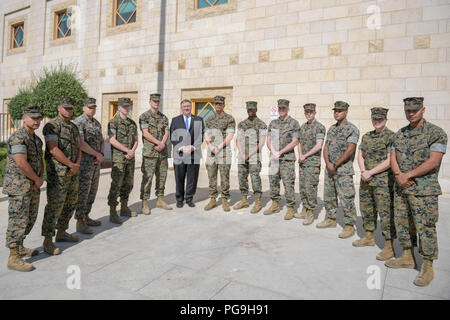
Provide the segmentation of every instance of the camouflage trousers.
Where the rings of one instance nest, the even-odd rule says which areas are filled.
[[[271,199],[277,201],[281,200],[280,191],[280,180],[282,180],[285,192],[286,205],[293,208],[296,204],[295,193],[295,160],[271,160],[269,166],[270,195]]]
[[[324,201],[328,219],[336,219],[338,207],[338,199],[343,209],[344,215],[344,224],[349,225],[354,225],[356,220],[356,210],[354,201],[355,195],[355,189],[352,175],[332,175],[326,172],[324,182]]]
[[[312,166],[305,166],[299,163],[299,186],[300,198],[303,204],[304,209],[305,208],[314,210],[317,205],[317,199],[319,179],[320,171],[320,167]]]
[[[261,170],[261,162],[259,161],[256,163],[251,163],[247,162],[244,164],[238,164],[238,177],[240,190],[242,195],[248,196],[249,192],[248,176],[250,175],[254,195],[262,195],[262,186],[260,174]]]
[[[42,235],[53,237],[55,234],[55,226],[57,230],[67,230],[69,226],[69,222],[77,206],[79,178],[78,174],[70,177],[66,176],[58,176],[47,171],[47,204],[44,213],[44,218],[42,226]]]
[[[394,217],[393,202],[393,190],[388,186],[371,186],[367,183],[361,181],[359,192],[360,207],[363,223],[364,230],[374,232],[377,226],[377,215],[379,216],[381,224],[381,228],[383,236],[387,240],[395,239],[396,236],[395,231]]]
[[[6,233],[6,248],[15,248],[31,231],[35,223],[38,213],[40,195],[40,191],[31,190],[27,194],[19,196],[8,196],[9,203],[8,212],[9,216],[8,221],[8,227]]]
[[[141,186],[140,195],[140,200],[146,200],[150,199],[151,188],[152,184],[153,176],[155,176],[155,192],[156,196],[164,196],[165,186],[167,176],[168,168],[168,162],[167,158],[155,158],[143,157],[143,160],[141,168],[143,175]]]
[[[89,214],[91,210],[93,204],[97,193],[100,175],[100,164],[95,165],[91,163],[87,163],[82,161],[80,166],[79,179],[78,199],[77,208],[75,215],[75,219],[82,219],[84,216]]]
[[[209,198],[216,198],[218,194],[217,187],[217,174],[219,170],[220,172],[221,190],[221,194],[222,198],[226,199],[230,199],[230,174],[231,164],[220,164],[214,161],[211,161],[205,165],[208,173],[209,185]]]
[[[124,203],[128,203],[129,194],[131,193],[134,184],[134,180],[135,160],[131,161],[122,163],[117,163],[113,162],[112,166],[111,177],[112,180],[108,197],[108,205],[115,207],[118,205],[117,197],[118,198],[120,194],[120,201]]]
[[[424,259],[429,260],[434,260],[438,258],[438,247],[436,225],[438,221],[438,196],[426,196],[404,195],[400,190],[396,190],[394,204],[395,208],[394,219],[398,237],[400,244],[403,249],[413,248],[417,243],[417,233],[419,237],[419,252]]]

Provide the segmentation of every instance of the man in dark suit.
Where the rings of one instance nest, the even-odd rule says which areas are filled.
[[[203,137],[205,129],[205,125],[202,118],[191,114],[192,104],[191,100],[183,100],[181,103],[181,110],[182,114],[172,119],[170,129],[170,138],[173,145],[173,156],[174,170],[176,182],[176,193],[177,207],[182,209],[184,199],[190,207],[195,207],[193,201],[193,197],[196,191],[199,173],[200,161],[202,157],[201,146],[203,141]]]

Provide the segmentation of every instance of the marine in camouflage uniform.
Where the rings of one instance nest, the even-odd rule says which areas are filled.
[[[230,198],[230,172],[232,160],[232,152],[228,142],[227,146],[223,144],[228,137],[232,137],[234,135],[236,124],[234,118],[230,115],[226,113],[222,110],[222,112],[218,112],[213,116],[207,119],[205,123],[206,127],[205,140],[208,145],[208,149],[206,163],[206,168],[208,173],[209,185],[209,192],[210,202],[205,206],[205,210],[210,210],[218,205],[216,203],[216,198],[218,194],[217,187],[217,174],[220,170],[221,192],[222,204],[224,211],[230,211],[228,201]],[[224,108],[225,104],[225,97],[221,96],[216,96],[214,99],[214,103],[217,108]],[[215,154],[211,153],[211,148],[217,148],[217,153]]]
[[[295,193],[295,166],[296,158],[294,149],[298,142],[300,131],[300,127],[299,122],[288,115],[289,109],[289,101],[285,99],[278,99],[278,109],[280,114],[279,118],[271,121],[268,128],[268,136],[269,138],[268,145],[271,152],[271,157],[269,167],[270,195],[272,202],[270,208],[263,212],[266,215],[275,213],[280,211],[279,202],[281,198],[280,193],[280,180],[282,180],[284,185],[287,210],[284,219],[289,220],[293,218],[295,214],[294,208],[296,204]],[[280,154],[288,145],[292,145],[292,149]]]
[[[117,149],[111,142],[111,157],[112,161],[111,180],[112,178],[108,199],[108,204],[110,207],[110,221],[120,225],[122,221],[116,212],[116,206],[119,204],[117,199],[120,194],[121,209],[119,213],[123,216],[135,217],[137,214],[128,208],[128,200],[134,184],[135,157],[127,157],[127,152]],[[131,107],[131,99],[123,97],[118,99],[119,112],[108,124],[108,133],[111,141],[113,138],[126,150],[133,151],[133,156],[137,146],[138,141],[137,124],[128,116],[129,108],[122,114],[120,109]]]
[[[248,207],[249,205],[247,197],[249,192],[248,177],[250,175],[252,183],[253,192],[255,196],[255,206],[252,208],[251,213],[256,213],[260,211],[262,207],[261,205],[262,187],[260,174],[261,170],[261,157],[259,145],[260,143],[264,144],[267,133],[267,125],[256,116],[257,108],[257,102],[253,101],[246,101],[246,107],[250,117],[238,124],[237,146],[241,148],[238,157],[238,176],[240,189],[242,196],[242,200],[233,208],[237,210]],[[259,140],[263,137],[262,141]]]
[[[78,194],[78,171],[81,159],[80,139],[78,127],[69,120],[73,113],[74,103],[71,99],[62,98],[58,107],[59,115],[55,118],[51,120],[44,126],[43,131],[47,147],[45,153],[47,177],[47,204],[45,208],[43,224],[42,225],[42,234],[45,238],[44,243],[44,250],[50,254],[59,254],[58,248],[54,247],[51,240],[55,233],[55,226],[58,231],[56,235],[56,241],[62,241],[77,242],[79,238],[65,232],[69,226],[69,222],[77,206]],[[55,148],[59,149],[63,155],[55,154]]]
[[[324,153],[325,161],[329,160],[329,164],[335,168],[332,173],[328,168],[328,163],[324,181],[324,201],[327,214],[325,220],[315,226],[319,228],[323,228],[336,227],[336,221],[338,206],[338,199],[343,209],[344,215],[344,229],[339,235],[340,238],[347,238],[353,235],[355,231],[354,226],[356,219],[356,210],[354,201],[355,195],[355,189],[353,179],[354,172],[353,163],[355,156],[354,150],[347,159],[340,159],[349,150],[356,149],[359,137],[359,131],[357,127],[346,119],[347,113],[349,107],[348,103],[341,101],[336,101],[333,108],[335,118],[338,122],[330,127],[327,134],[325,142]],[[343,163],[337,164],[339,160]]]
[[[392,258],[394,254],[392,243],[396,236],[395,231],[393,207],[393,189],[394,177],[390,169],[389,157],[391,150],[393,141],[394,133],[385,126],[386,125],[388,108],[371,108],[371,116],[373,124],[378,126],[376,129],[365,134],[362,138],[360,146],[359,162],[361,169],[361,178],[359,194],[360,203],[360,207],[365,233],[364,237],[353,242],[354,246],[358,247],[375,245],[373,234],[377,226],[377,216],[380,217],[382,233],[386,241],[383,251],[377,255],[377,259],[383,261]],[[369,174],[369,179],[362,177]],[[376,167],[378,173],[373,173]],[[387,160],[387,165],[383,167]]]
[[[414,281],[417,286],[426,286],[433,280],[433,260],[438,259],[438,247],[436,225],[439,216],[438,207],[438,196],[442,194],[438,179],[439,171],[442,158],[446,152],[447,142],[447,135],[443,129],[427,121],[422,117],[425,110],[423,106],[423,97],[412,97],[404,99],[404,105],[405,113],[410,124],[402,128],[395,134],[391,159],[391,167],[396,177],[394,201],[395,211],[395,225],[400,244],[403,249],[403,253],[401,257],[387,261],[386,266],[394,268],[415,268],[415,262],[413,248],[415,244],[416,233],[418,233],[420,246],[418,250],[424,261],[420,272]]]
[[[307,225],[312,223],[314,219],[314,210],[317,205],[317,196],[321,162],[321,148],[315,153],[310,155],[302,162],[299,155],[299,185],[300,197],[303,204],[302,214],[294,216],[300,218],[307,218],[302,224]],[[315,119],[316,105],[311,103],[309,103],[304,105],[305,114],[313,119],[301,125],[299,140],[300,140],[299,149],[303,156],[313,150],[318,143],[322,144],[325,137],[326,131],[325,127]]]
[[[37,218],[40,198],[40,187],[20,169],[18,163],[14,158],[15,155],[24,154],[26,157],[27,166],[30,167],[36,179],[42,184],[43,171],[42,148],[43,144],[41,140],[33,131],[39,127],[29,129],[26,125],[12,134],[7,143],[7,157],[3,187],[2,192],[8,196],[9,205],[8,208],[8,225],[6,233],[6,247],[10,249],[10,256],[8,260],[8,268],[20,271],[31,271],[34,266],[22,260],[21,257],[39,254],[37,250],[28,249],[23,246],[23,242],[25,238],[31,231]],[[23,114],[34,119],[42,117],[40,113],[39,107],[32,106],[24,108]]]
[[[89,234],[93,232],[88,226],[99,226],[101,222],[90,219],[88,215],[91,211],[92,206],[95,200],[98,188],[100,173],[101,162],[98,161],[96,156],[88,153],[82,150],[82,157],[80,167],[79,178],[78,201],[75,216],[77,220],[77,231]],[[73,122],[77,125],[80,135],[80,139],[94,152],[103,156],[104,143],[101,124],[93,116],[89,116],[86,112],[91,112],[89,109],[97,107],[95,98],[87,98],[83,109],[86,108],[85,113],[76,118]]]
[[[143,162],[141,168],[143,175],[141,186],[140,197],[142,201],[142,213],[146,214],[150,214],[150,210],[147,202],[150,198],[153,176],[155,176],[155,191],[157,198],[157,207],[169,210],[173,209],[163,201],[168,168],[168,151],[166,146],[161,152],[156,150],[157,145],[145,137],[149,133],[151,139],[155,139],[159,142],[165,145],[169,135],[169,122],[167,117],[159,111],[160,94],[155,93],[150,95],[150,99],[151,109],[142,114],[139,118],[140,129],[142,130],[143,150]]]

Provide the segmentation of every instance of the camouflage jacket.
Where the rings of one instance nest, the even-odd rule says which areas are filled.
[[[321,123],[315,120],[311,123],[305,122],[300,128],[300,142],[302,154],[305,154],[311,150],[316,145],[317,141],[321,139],[325,139],[326,129]],[[305,163],[301,166],[316,167],[321,167],[321,150],[307,158]]]
[[[102,128],[100,122],[93,118],[92,120],[88,118],[85,114],[82,114],[73,121],[78,127],[80,136],[83,137],[84,141],[93,149],[98,152],[101,152],[102,136]],[[93,162],[95,159],[95,157],[84,152],[82,154],[82,162]]]
[[[352,143],[356,145],[359,139],[359,132],[358,128],[347,120],[345,120],[339,127],[336,123],[330,127],[327,134],[325,143],[329,144],[328,145],[328,157],[330,162],[335,163],[345,152],[347,148],[347,143]],[[355,157],[355,153],[344,163],[338,167],[337,172],[338,175],[354,175],[353,161]]]
[[[363,135],[359,149],[364,153],[364,165],[366,170],[371,170],[380,164],[388,158],[388,155],[391,151],[394,136],[394,132],[386,128],[381,132],[379,133],[375,130],[369,132]],[[379,186],[381,187],[392,186],[394,177],[391,170],[387,170],[375,175],[368,183],[361,180],[361,184],[367,184],[370,186]]]
[[[150,110],[148,110],[139,117],[140,130],[147,129],[150,134],[158,140],[161,141],[164,135],[169,129],[169,122],[167,117],[159,111],[155,114]],[[160,158],[168,158],[168,150],[167,146],[162,152],[159,152],[154,149],[155,145],[146,139],[142,135],[143,145],[143,157]]]
[[[242,148],[243,145],[245,154],[247,154],[257,146],[259,142],[260,137],[267,135],[267,125],[263,121],[258,118],[251,120],[248,118],[238,124],[238,138]],[[256,156],[256,161],[261,161],[260,154],[261,150],[257,150],[259,151],[253,156]],[[239,154],[239,158],[242,162],[243,158],[241,154]]]
[[[71,162],[76,163],[79,150],[79,131],[76,125],[70,121],[65,121],[59,116],[49,121],[43,128],[43,133],[46,143],[51,142],[58,142],[58,147]],[[47,164],[47,174],[55,174],[59,176],[65,176],[70,169],[65,165],[56,160],[51,154],[47,146],[45,153],[45,157]]]
[[[120,117],[120,114],[117,114],[108,124],[108,134],[111,134],[115,136],[117,141],[127,148],[131,150],[134,145],[135,141],[135,136],[138,136],[137,130],[137,126],[135,122],[131,118],[127,117],[125,120]],[[119,163],[130,162],[135,161],[135,158],[129,160],[125,158],[125,153],[116,148],[111,145],[111,156],[112,162]]]
[[[446,153],[447,141],[447,135],[444,130],[439,127],[424,120],[423,125],[415,128],[406,125],[395,134],[394,139],[393,147],[396,153],[396,158],[401,172],[406,173],[417,168],[429,158],[431,152],[437,152]],[[438,180],[440,165],[421,177],[414,178],[415,184],[403,190],[403,194],[407,194],[421,196],[440,195],[442,192]]]
[[[268,132],[271,139],[272,146],[276,152],[277,151],[281,150],[285,147],[292,142],[293,138],[299,138],[300,134],[300,126],[298,121],[294,119],[289,115],[286,119],[282,120],[279,118],[271,121],[269,125]],[[280,158],[280,160],[291,160],[295,161],[296,159],[295,153],[294,149],[284,154]]]
[[[3,194],[22,196],[29,192],[33,182],[24,175],[17,165],[13,157],[14,154],[22,153],[27,155],[27,161],[35,173],[39,176],[41,170],[43,153],[42,150],[43,144],[41,139],[35,134],[30,133],[24,128],[22,128],[13,133],[13,135],[8,139],[7,146],[7,157],[3,187]]]
[[[232,116],[224,112],[223,114],[219,115],[215,114],[215,115],[207,119],[205,124],[206,126],[206,132],[207,132],[211,142],[216,147],[220,145],[229,133],[234,133],[236,125],[235,120]],[[231,155],[231,149],[229,144],[219,152],[219,157],[220,154],[225,155]],[[208,157],[211,157],[211,154],[208,148]]]

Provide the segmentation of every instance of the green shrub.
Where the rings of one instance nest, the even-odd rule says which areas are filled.
[[[44,68],[43,73],[40,77],[33,91],[32,103],[39,106],[44,117],[53,118],[58,114],[57,107],[61,97],[65,97],[73,99],[75,104],[74,117],[76,117],[82,113],[82,107],[84,103],[84,99],[87,98],[87,92],[78,76],[74,65],[67,65],[59,64],[58,66],[49,68]]]
[[[22,111],[25,106],[27,106],[31,105],[33,98],[33,87],[31,86],[27,86],[29,87],[20,88],[17,94],[8,104],[8,112],[14,120],[21,119],[22,117]]]

